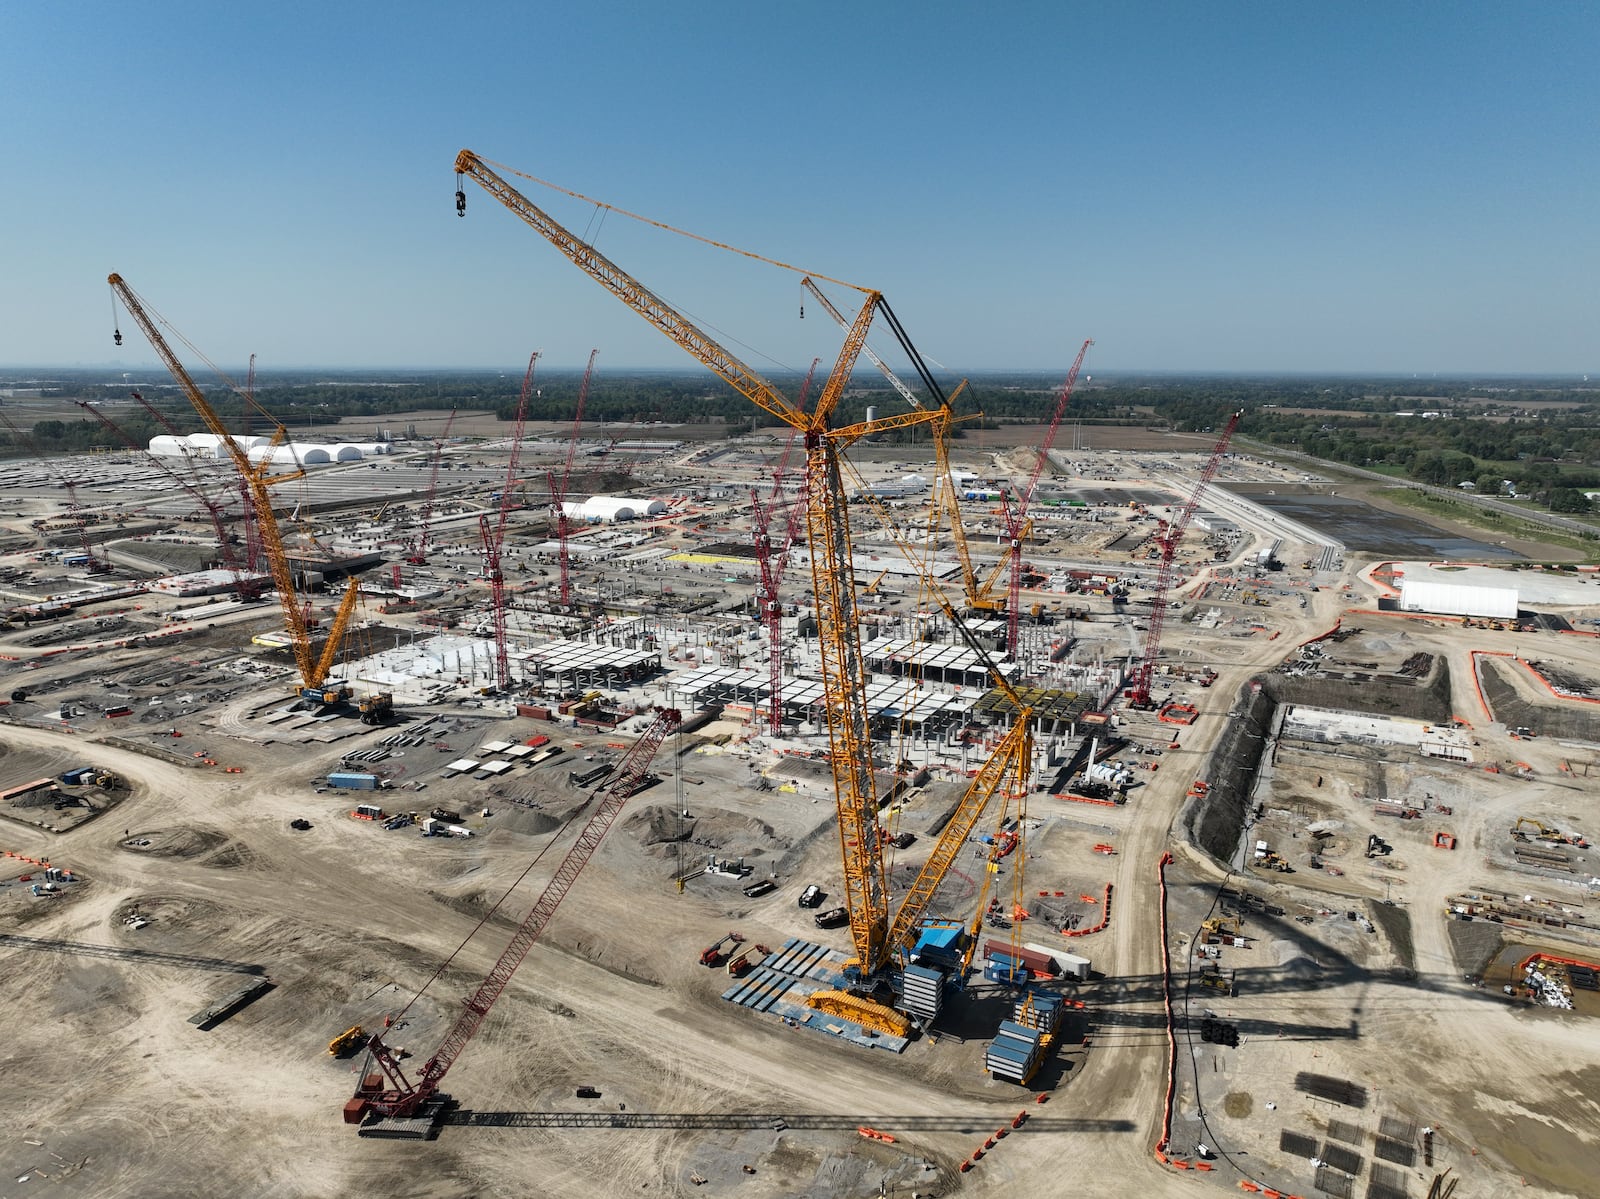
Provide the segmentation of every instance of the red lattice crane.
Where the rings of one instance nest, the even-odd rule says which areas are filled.
[[[112,420],[98,407],[86,401],[77,404],[135,451],[146,453],[150,460],[174,485],[190,494],[207,511],[218,542],[220,557],[226,569],[232,573],[234,591],[242,601],[259,600],[267,587],[267,578],[247,578],[244,566],[235,550],[233,537],[229,533],[224,504],[203,492],[198,475],[192,480],[183,479],[157,455],[148,453],[129,432]],[[141,393],[133,392],[133,397],[150,411],[155,411],[144,403]],[[193,460],[186,456],[192,472],[194,468]]]
[[[598,349],[591,350],[578,396],[572,430],[559,482],[552,472],[547,475],[558,540],[559,590],[560,605],[567,607],[570,601],[569,557],[568,540],[570,529],[570,520],[565,507],[572,465],[580,435],[581,425]]]
[[[88,532],[88,522],[76,490],[76,482],[66,470],[53,465],[35,439],[16,425],[1,411],[0,420],[20,445],[25,446],[33,457],[56,474],[61,486],[68,494],[69,523],[74,527],[79,536],[83,552],[86,558],[85,568],[88,574],[105,574],[113,569],[109,561],[95,554]]]
[[[443,428],[434,445],[429,480],[424,496],[420,519],[420,530],[413,546],[413,552],[405,559],[409,565],[427,565],[427,552],[432,530],[432,519],[443,452],[458,410],[453,406]]]
[[[242,516],[244,551],[244,562],[248,571],[255,572],[260,569],[262,552],[261,538],[258,531],[254,507],[251,501],[248,485],[241,479],[237,485],[242,504]],[[256,375],[256,356],[253,352],[249,358],[241,423],[242,434],[248,437],[251,431],[250,414],[256,407],[255,395]]]
[[[413,1080],[405,1072],[398,1051],[390,1048],[380,1031],[367,1044],[370,1061],[381,1074],[372,1076],[364,1066],[361,1085],[344,1107],[344,1122],[358,1125],[370,1116],[406,1118],[416,1117],[438,1095],[440,1083],[476,1033],[620,813],[626,801],[645,782],[652,762],[665,738],[682,722],[678,710],[660,710],[649,728],[631,748],[596,795],[601,800],[496,963],[465,1005],[434,1054],[424,1063],[421,1074]],[[510,894],[510,890],[479,924],[480,929]],[[386,1030],[405,1014],[404,1010],[386,1020]],[[368,1079],[379,1078],[379,1086],[367,1087]],[[440,967],[435,978],[449,965],[449,960]]]
[[[1189,498],[1163,527],[1158,536],[1160,556],[1143,656],[1130,677],[1130,685],[1124,690],[1131,708],[1149,710],[1156,706],[1151,694],[1151,679],[1159,657],[1162,632],[1168,608],[1168,597],[1173,580],[1175,554],[1206,489],[1219,469],[1235,430],[1243,414],[1242,410],[1233,413],[1215,445]]]
[[[535,350],[530,356],[519,398],[505,480],[492,521],[488,513],[480,517],[479,524],[485,548],[485,570],[490,586],[497,687],[507,691],[512,685],[507,639],[506,599],[501,560],[504,539],[519,463],[529,397],[532,390],[535,368],[542,351]]]
[[[1037,455],[1027,484],[1014,501],[1002,491],[1003,518],[1007,543],[1006,558],[1009,568],[1006,651],[1014,660],[1018,648],[1023,545],[1031,533],[1031,520],[1029,514],[1034,493],[1042,470],[1047,460],[1087,351],[1094,344],[1091,339],[1084,342],[1058,394],[1051,421]]]
[[[789,498],[782,545],[775,550],[770,532],[771,516],[782,500],[782,485],[797,430],[791,428],[784,450],[774,469],[772,491],[764,503],[755,488],[751,489],[753,531],[760,579],[756,598],[768,633],[769,659],[769,729],[773,735],[781,734],[782,654],[781,626],[782,608],[780,594],[782,580],[788,565],[788,553],[795,541],[805,512],[804,480],[800,494]],[[800,389],[798,409],[803,412],[819,358],[813,361]]]

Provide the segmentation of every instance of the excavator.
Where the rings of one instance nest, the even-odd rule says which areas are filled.
[[[1529,840],[1529,834],[1523,831],[1524,825],[1531,825],[1534,830],[1531,838],[1551,843],[1562,844],[1570,844],[1578,848],[1587,848],[1589,844],[1581,835],[1574,833],[1563,833],[1559,829],[1546,825],[1534,818],[1520,816],[1510,830],[1512,836],[1519,840]]]

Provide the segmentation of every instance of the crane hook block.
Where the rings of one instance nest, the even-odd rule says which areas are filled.
[[[464,217],[466,212],[466,195],[463,189],[458,188],[455,194],[455,199],[456,209],[458,217]]]
[[[120,329],[114,329],[114,345],[119,346],[123,345],[123,336],[120,331]]]

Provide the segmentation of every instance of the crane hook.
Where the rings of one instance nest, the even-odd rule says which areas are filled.
[[[114,329],[114,344],[120,347],[123,343],[123,336],[120,331],[120,329]]]
[[[455,194],[455,199],[456,209],[458,217],[464,217],[466,212],[466,196],[462,184],[462,175],[458,172],[457,179],[458,185]]]

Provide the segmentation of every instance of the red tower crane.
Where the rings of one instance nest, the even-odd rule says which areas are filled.
[[[1243,413],[1240,409],[1230,417],[1188,499],[1164,526],[1158,537],[1160,556],[1143,656],[1130,678],[1130,684],[1125,691],[1130,707],[1140,710],[1150,710],[1156,706],[1152,698],[1150,683],[1159,656],[1162,631],[1168,607],[1168,596],[1173,579],[1175,554],[1206,489],[1216,474]]]
[[[438,1095],[440,1082],[473,1038],[515,972],[548,925],[558,907],[620,813],[625,801],[643,785],[659,746],[682,721],[678,710],[660,710],[651,725],[624,757],[597,795],[601,799],[541,894],[492,969],[465,1005],[436,1051],[424,1064],[420,1076],[413,1080],[405,1073],[399,1053],[387,1045],[381,1032],[373,1036],[367,1046],[371,1062],[382,1074],[370,1075],[364,1066],[358,1091],[344,1106],[344,1122],[358,1125],[370,1116],[414,1118]],[[504,896],[478,926],[482,926],[506,900]],[[385,1021],[388,1028],[404,1014],[404,1010]]]
[[[571,524],[565,507],[572,464],[579,438],[584,409],[589,391],[598,348],[591,350],[577,400],[572,432],[559,481],[552,472],[547,475],[550,496],[556,523],[558,546],[559,578],[559,596],[562,607],[569,606],[570,596],[568,537]]]
[[[1051,449],[1087,351],[1094,342],[1090,339],[1084,342],[1058,394],[1051,421],[1039,450],[1028,482],[1014,503],[1006,493],[1002,492],[1003,517],[1009,566],[1009,585],[1007,607],[1007,654],[1015,659],[1018,646],[1022,565],[1022,547],[1031,532],[1030,508],[1036,486]]]
[[[501,560],[504,537],[519,463],[529,397],[531,392],[536,364],[541,352],[536,350],[531,354],[520,393],[505,481],[499,495],[497,507],[492,522],[488,513],[480,517],[479,524],[485,548],[485,569],[490,584],[497,685],[501,690],[508,690],[512,684],[507,641],[506,602]]]
[[[425,491],[420,519],[420,531],[413,545],[413,551],[405,560],[412,565],[427,565],[426,555],[431,534],[431,522],[443,452],[457,413],[457,409],[453,407],[439,436],[435,441],[428,485]]]
[[[751,489],[753,533],[760,577],[757,599],[768,634],[769,658],[769,728],[773,735],[781,734],[782,653],[780,588],[788,563],[788,552],[796,539],[805,510],[804,492],[790,498],[781,548],[775,551],[770,533],[771,515],[782,497],[782,485],[795,439],[795,430],[791,429],[782,454],[773,471],[773,486],[769,497],[764,503],[755,489]],[[803,412],[819,358],[815,358],[802,384],[798,407]]]

